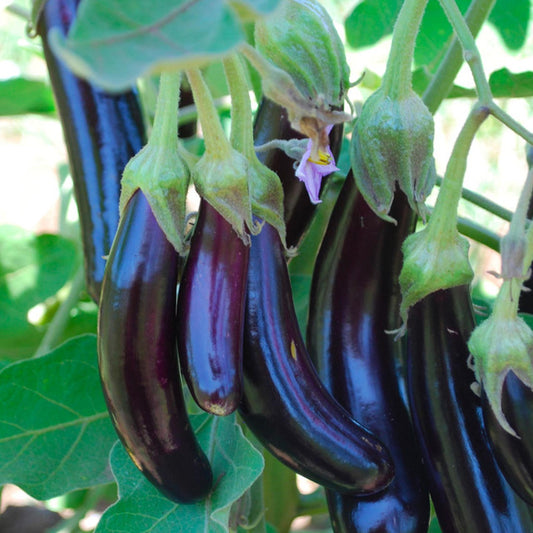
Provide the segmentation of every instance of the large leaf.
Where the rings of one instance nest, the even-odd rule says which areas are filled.
[[[5,116],[32,113],[36,113],[49,114],[55,112],[54,98],[50,86],[43,81],[24,78],[22,77],[17,77],[0,80],[0,116]]]
[[[108,465],[108,456],[116,435],[108,416],[100,384],[97,366],[96,338],[93,334],[73,339],[44,356],[11,364],[0,372],[0,475],[0,484],[14,483],[36,499],[48,499],[76,489],[109,482],[112,478]]]
[[[132,85],[138,77],[171,65],[177,68],[186,68],[213,60],[233,49],[246,39],[241,16],[253,14],[258,17],[271,12],[276,8],[280,0],[243,0],[232,2],[228,0],[188,0],[139,2],[135,0],[83,0],[80,4],[77,17],[66,40],[57,29],[51,31],[49,37],[51,46],[70,66],[75,73],[111,90],[118,90]]]
[[[228,523],[231,505],[240,498],[261,474],[263,467],[263,457],[244,436],[234,417],[218,417],[203,415],[191,415],[191,421],[201,445],[206,452],[212,466],[215,482],[215,490],[205,501],[189,505],[178,505],[162,496],[142,475],[119,443],[113,449],[111,455],[111,466],[118,483],[120,499],[104,513],[96,529],[96,533],[164,533],[222,533],[228,532]]]
[[[34,326],[28,321],[28,310],[57,293],[71,277],[79,262],[75,245],[71,242],[59,236],[45,234],[37,236],[21,228],[10,226],[0,226],[0,356],[10,358],[16,358],[31,354],[42,336],[42,329]]]

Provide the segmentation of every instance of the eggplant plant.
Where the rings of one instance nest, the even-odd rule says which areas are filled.
[[[23,54],[30,54],[43,80],[5,76],[0,62],[0,113],[7,122],[41,114],[62,132],[76,212],[76,235],[66,232],[67,210],[61,209],[55,233],[40,233],[5,224],[0,227],[0,488],[14,485],[54,511],[57,524],[47,531],[265,533],[316,531],[331,533],[533,532],[533,321],[527,313],[533,254],[531,169],[533,73],[521,59],[530,57],[530,0],[360,0],[354,7],[330,0],[225,0],[136,2],[132,0],[35,0],[7,2],[0,25],[25,24],[8,49],[24,70]],[[505,165],[512,142],[520,147],[512,190]],[[5,167],[7,199],[16,171]],[[500,157],[498,180],[485,170]],[[501,270],[487,266],[487,257],[501,261]],[[9,505],[8,490],[0,492],[3,509]],[[38,175],[26,195],[37,194]],[[70,193],[62,186],[60,201],[65,204]],[[498,54],[486,44],[498,41]],[[28,147],[26,159],[38,158]]]

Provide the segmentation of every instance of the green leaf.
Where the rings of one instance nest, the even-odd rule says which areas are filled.
[[[189,416],[201,446],[206,451],[212,467],[215,481],[215,490],[205,501],[188,505],[176,504],[162,496],[144,477],[134,465],[122,446],[118,444],[112,449],[110,461],[112,469],[118,483],[120,499],[104,513],[96,529],[96,533],[128,533],[134,531],[138,533],[166,533],[170,531],[174,533],[219,533],[228,532],[228,523],[231,505],[241,497],[260,475],[264,465],[262,456],[244,436],[234,416],[221,417],[203,414]]]
[[[245,40],[245,32],[239,16],[261,16],[269,13],[276,8],[280,0],[262,0],[258,2],[241,0],[232,2],[223,0],[188,0],[140,2],[133,0],[85,0],[79,5],[78,16],[66,38],[57,30],[51,30],[49,37],[51,46],[79,76],[88,78],[108,89],[119,90],[132,85],[137,78],[160,70],[171,65],[178,69],[190,68],[219,58]]]
[[[45,234],[37,236],[21,228],[10,226],[0,226],[0,354],[4,357],[14,359],[32,354],[44,331],[28,322],[28,311],[58,292],[72,276],[78,265],[77,251],[73,243],[59,236]]]
[[[524,98],[533,96],[533,72],[529,71],[515,74],[511,72],[506,68],[502,68],[502,69],[492,72],[489,79],[489,83],[494,97]]]
[[[360,48],[372,45],[376,43],[383,37],[392,33],[393,26],[403,1],[404,0],[364,0],[357,5],[345,21],[345,28],[347,43],[353,48]]]
[[[525,44],[530,16],[530,0],[498,0],[494,6],[489,16],[489,22],[492,23],[502,38],[505,45],[511,50],[519,50]]]
[[[54,113],[55,109],[53,94],[49,85],[42,81],[29,79],[21,77],[0,80],[0,116],[6,116],[33,113],[49,114]]]
[[[73,339],[45,356],[11,364],[0,372],[0,403],[2,407],[0,414],[0,484],[14,483],[36,499],[44,500],[60,495],[75,489],[88,487],[108,482],[112,479],[108,466],[108,453],[116,437],[108,415],[101,389],[97,365],[96,336],[90,335]]]

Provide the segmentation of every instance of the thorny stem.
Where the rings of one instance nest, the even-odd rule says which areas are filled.
[[[388,59],[385,73],[383,77],[382,87],[390,96],[394,100],[403,99],[412,87],[412,74],[411,69],[416,39],[424,11],[428,0],[405,0],[400,11],[394,28],[390,52]]]
[[[205,143],[206,153],[215,158],[222,159],[230,157],[231,147],[220,122],[218,113],[211,94],[199,69],[191,69],[186,71],[187,76],[191,88],[201,124]]]

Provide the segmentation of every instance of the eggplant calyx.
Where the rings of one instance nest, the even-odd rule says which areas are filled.
[[[513,436],[518,437],[515,430],[511,427],[502,410],[502,394],[504,381],[508,373],[512,371],[526,386],[533,390],[533,332],[523,319],[516,312],[516,299],[520,289],[520,280],[505,280],[496,299],[491,316],[478,326],[472,334],[468,342],[468,347],[473,358],[476,377],[487,397],[489,404],[501,426]]]

